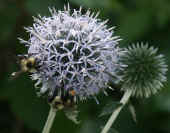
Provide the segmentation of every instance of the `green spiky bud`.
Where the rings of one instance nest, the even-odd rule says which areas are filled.
[[[153,47],[149,47],[148,44],[138,43],[139,44],[135,45],[134,44],[130,46],[125,49],[126,51],[125,53],[120,56],[122,62],[125,67],[123,71],[122,72],[122,78],[123,84],[122,89],[124,90],[128,89],[132,89],[132,95],[138,97],[148,97],[153,94],[154,94],[163,87],[163,83],[167,81],[166,75],[167,69],[168,71],[168,66],[166,65],[164,56],[162,54],[160,55],[157,54],[158,49]]]

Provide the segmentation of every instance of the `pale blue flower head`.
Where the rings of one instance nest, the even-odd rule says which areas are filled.
[[[89,10],[84,14],[82,14],[81,8],[78,10],[70,10],[69,6],[62,11],[57,11],[54,9],[50,9],[51,15],[50,17],[41,17],[39,14],[38,18],[34,18],[34,22],[32,27],[24,28],[29,32],[30,36],[29,40],[27,41],[20,39],[22,43],[26,44],[28,47],[28,51],[27,55],[36,58],[38,65],[37,71],[31,74],[32,79],[37,81],[35,85],[36,87],[41,86],[38,94],[46,94],[49,96],[56,92],[58,96],[71,90],[74,90],[77,98],[81,100],[91,96],[93,97],[101,91],[105,91],[107,87],[108,82],[114,78],[115,81],[121,78],[117,75],[117,71],[120,66],[119,63],[119,54],[121,51],[118,45],[120,38],[114,35],[113,28],[108,28],[106,24],[108,21],[103,21],[97,18],[98,14],[91,13]]]

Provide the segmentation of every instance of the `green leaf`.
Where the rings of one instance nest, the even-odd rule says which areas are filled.
[[[136,112],[135,108],[134,107],[130,102],[128,106],[130,112],[132,116],[132,119],[135,120],[133,121],[137,123]]]
[[[83,124],[78,133],[99,133],[100,131],[100,129],[96,123],[98,123],[96,121],[92,120],[88,119],[90,120],[86,120]]]
[[[77,110],[77,106],[76,106],[72,108],[67,108],[64,110],[65,114],[66,115],[68,119],[72,120],[75,124],[79,124],[81,122],[77,120],[78,115],[79,111]]]
[[[116,108],[122,105],[120,102],[117,102],[113,101],[115,102],[111,102],[106,105],[102,110],[102,111],[99,116],[100,117],[111,114]]]

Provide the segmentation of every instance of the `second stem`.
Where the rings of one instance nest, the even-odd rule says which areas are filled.
[[[114,110],[110,118],[109,119],[101,132],[102,133],[107,133],[116,119],[119,114],[121,110],[128,101],[132,93],[132,92],[133,91],[128,89],[124,94],[120,102],[122,105],[121,105],[116,109]]]
[[[56,109],[54,109],[51,105],[48,117],[44,127],[42,133],[50,133],[50,130],[54,121],[56,113]]]

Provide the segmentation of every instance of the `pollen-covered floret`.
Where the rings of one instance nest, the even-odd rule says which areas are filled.
[[[68,9],[64,8],[64,11],[57,11],[54,9],[50,9],[51,15],[50,17],[42,17],[34,18],[34,23],[32,27],[25,28],[30,33],[30,37],[28,41],[20,39],[22,43],[26,44],[28,47],[28,56],[34,57],[38,62],[38,67],[36,72],[32,73],[32,79],[37,81],[35,86],[42,86],[40,89],[39,94],[48,94],[48,96],[52,95],[55,91],[59,96],[62,93],[66,93],[71,90],[74,90],[77,98],[82,99],[92,96],[95,96],[99,91],[103,91],[107,87],[107,83],[114,77],[114,80],[119,80],[120,77],[117,74],[117,69],[120,67],[118,63],[120,50],[117,45],[120,40],[118,36],[114,36],[113,28],[108,29],[106,25],[107,21],[104,22],[97,18],[98,14],[95,15],[88,10],[85,14],[82,14],[81,7],[79,10],[75,10],[71,11],[68,5]]]

